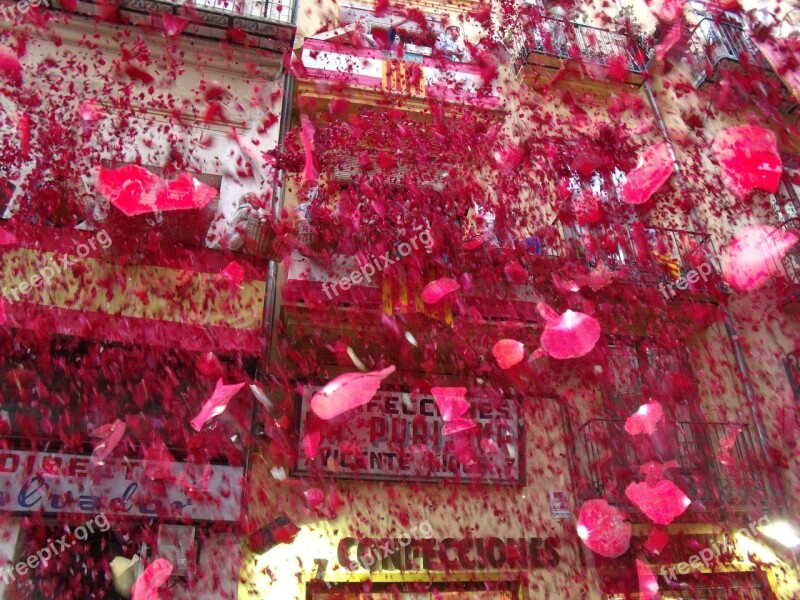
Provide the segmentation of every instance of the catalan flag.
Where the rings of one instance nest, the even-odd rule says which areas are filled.
[[[666,268],[673,280],[679,279],[682,275],[679,260],[668,254],[661,254],[655,251],[652,252],[652,253],[657,262]]]

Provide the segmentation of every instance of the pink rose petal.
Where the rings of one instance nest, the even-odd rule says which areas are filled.
[[[631,483],[626,489],[626,497],[653,522],[660,525],[668,525],[677,517],[684,513],[691,501],[676,485],[667,479],[663,479],[653,486],[646,483]]]
[[[524,344],[516,340],[510,339],[504,339],[497,342],[492,349],[492,353],[499,365],[503,369],[507,369],[521,362],[524,357]]]
[[[721,259],[723,278],[733,288],[739,291],[752,291],[760,288],[773,276],[783,272],[781,260],[800,239],[797,234],[783,229],[764,226],[749,226],[738,231],[731,242],[723,251]]]
[[[458,418],[447,422],[442,430],[442,435],[451,435],[472,429],[478,426],[476,423],[470,419],[466,418]]]
[[[656,430],[657,424],[663,416],[663,410],[660,403],[652,401],[640,406],[636,413],[628,418],[625,424],[625,431],[631,435],[638,435],[644,433],[650,435]]]
[[[0,76],[4,77],[14,84],[19,84],[22,80],[22,68],[15,52],[6,46],[0,46]]]
[[[220,273],[223,278],[229,281],[235,286],[240,287],[245,277],[245,269],[238,263],[232,260]]]
[[[636,563],[639,586],[639,598],[642,600],[656,600],[659,596],[659,589],[657,577],[649,567],[648,565],[639,559],[636,559]]]
[[[158,588],[167,582],[173,570],[172,564],[167,559],[159,558],[152,562],[137,579],[132,588],[132,600],[159,600]]]
[[[303,146],[305,158],[305,165],[303,179],[307,182],[315,182],[318,178],[318,174],[314,164],[314,140],[315,128],[307,114],[301,114],[301,138]]]
[[[396,370],[393,365],[379,371],[346,373],[335,378],[314,394],[310,401],[310,406],[313,412],[320,418],[324,420],[330,420],[357,407],[369,403],[379,388],[383,380],[389,376]]]
[[[461,288],[457,280],[446,278],[442,278],[431,282],[426,285],[421,293],[421,297],[424,303],[429,304],[434,304],[438,302],[447,295]]]
[[[466,388],[462,387],[432,387],[431,391],[443,420],[447,422],[462,416],[468,411],[470,405],[466,398]]]
[[[604,499],[585,501],[580,510],[577,526],[577,534],[588,548],[599,555],[609,558],[616,558],[624,554],[629,549],[632,532],[632,524],[626,521],[626,513],[612,506]]]
[[[650,532],[643,546],[647,551],[656,554],[660,554],[668,542],[670,536],[661,529],[655,526]]]
[[[777,192],[782,170],[782,163],[779,153],[775,134],[767,129],[750,126],[734,126],[726,129],[716,137],[712,145],[717,160],[722,167],[723,177],[728,187],[742,199],[750,192],[756,188],[772,193]]]
[[[18,239],[13,233],[6,230],[0,227],[0,246],[13,245],[18,244]]]
[[[540,303],[536,308],[546,321],[545,328],[540,339],[541,349],[551,357],[562,360],[581,357],[591,352],[600,337],[601,331],[599,320],[583,313],[568,310],[559,316],[546,303]]]
[[[98,437],[102,440],[94,449],[92,456],[92,463],[95,464],[102,461],[110,455],[122,439],[126,430],[126,423],[117,418],[113,423],[98,428],[91,432],[89,436]]]
[[[647,202],[653,194],[660,189],[673,173],[674,164],[667,145],[662,142],[647,149],[639,158],[639,164],[634,170],[627,174],[626,181],[621,187],[619,197],[622,202],[635,205]]]
[[[221,377],[217,382],[215,389],[212,395],[204,404],[200,411],[195,418],[190,421],[192,428],[199,432],[207,421],[217,416],[225,411],[229,402],[235,395],[240,390],[244,387],[245,383],[229,385],[224,385]]]

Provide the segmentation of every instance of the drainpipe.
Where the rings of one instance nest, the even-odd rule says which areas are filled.
[[[257,368],[256,380],[259,374],[264,375],[270,362],[275,333],[273,325],[275,321],[277,309],[276,299],[278,288],[278,263],[270,259],[268,268],[265,293],[264,307],[262,315],[263,331],[265,341]],[[292,116],[292,102],[294,90],[294,79],[288,71],[283,71],[283,77],[284,81],[279,132],[279,148],[283,150],[285,137],[290,127]],[[251,442],[246,454],[244,469],[244,480],[248,482],[252,466],[254,442],[258,434],[257,418],[259,402],[253,397],[253,406],[251,414]],[[272,210],[273,222],[277,223],[281,215],[285,191],[285,186],[274,184],[273,189],[273,203]],[[278,180],[283,181],[285,173],[281,170],[278,174]],[[247,520],[247,508],[245,504],[245,520]]]
[[[723,309],[725,316],[725,327],[737,364],[750,410],[751,417],[754,423],[764,464],[768,471],[772,489],[777,498],[779,505],[786,509],[786,502],[781,481],[775,469],[769,450],[768,438],[761,413],[757,397],[753,388],[752,379],[736,329],[735,321],[729,309],[726,305]],[[650,80],[646,79],[644,83],[645,92],[659,126],[660,131],[672,157],[674,170],[680,187],[683,192],[688,191],[688,187],[682,174],[682,169],[654,94]],[[699,218],[694,208],[688,213],[693,227],[698,230],[702,230]]]

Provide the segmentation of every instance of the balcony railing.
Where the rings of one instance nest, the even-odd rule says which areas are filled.
[[[532,55],[579,61],[585,64],[607,67],[613,66],[615,61],[622,60],[622,65],[628,73],[638,75],[645,73],[645,59],[642,51],[628,35],[589,26],[547,17],[541,17],[536,19],[518,39],[515,45],[516,60],[515,68],[518,72]]]
[[[765,509],[767,502],[767,491],[758,466],[757,454],[747,425],[731,423],[662,422],[655,434],[632,436],[625,431],[623,419],[592,419],[580,428],[574,441],[574,468],[578,477],[576,501],[579,505],[590,499],[604,498],[611,504],[630,511],[635,521],[645,519],[625,496],[625,489],[630,483],[645,481],[646,477],[640,471],[641,466],[651,461],[665,462],[675,460],[679,467],[666,470],[665,477],[669,479],[689,497],[692,503],[681,520],[696,520],[701,514],[708,518],[721,512],[740,512],[756,508]]]
[[[776,275],[775,280],[781,294],[781,302],[784,305],[800,301],[800,243],[789,251],[780,261],[776,266]],[[790,231],[800,236],[800,217],[791,217],[780,223],[774,234],[777,235],[785,231]]]
[[[771,71],[770,65],[754,42],[750,39],[742,26],[736,23],[716,20],[710,17],[704,17],[696,26],[689,43],[689,51],[692,57],[692,72],[695,86],[699,87],[708,82],[714,82],[718,79],[720,66],[725,62],[729,62]]]
[[[686,275],[703,263],[710,265],[711,274],[708,278],[712,288],[721,292],[728,291],[714,265],[714,248],[709,236],[705,233],[666,228],[644,227],[638,245],[631,225],[618,224],[585,226],[562,224],[565,258],[576,260],[590,268],[596,268],[602,265],[617,275],[617,279],[636,285],[651,287],[673,284],[678,278]],[[649,252],[648,256],[641,256],[643,244]],[[587,247],[587,238],[592,240],[593,247]],[[635,249],[639,246],[639,256]]]

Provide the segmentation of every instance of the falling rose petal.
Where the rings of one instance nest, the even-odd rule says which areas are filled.
[[[393,365],[381,370],[364,373],[346,373],[335,378],[314,394],[310,401],[310,406],[313,412],[320,418],[324,420],[330,420],[357,407],[369,403],[379,388],[382,381],[395,371],[395,366]]]
[[[270,472],[271,476],[277,481],[283,481],[287,479],[287,473],[283,467],[271,467]]]
[[[724,129],[711,144],[717,160],[722,167],[723,177],[728,187],[742,199],[750,192],[756,188],[772,193],[777,192],[782,172],[782,164],[775,135],[772,131],[752,126],[737,126]]]
[[[522,285],[526,283],[528,278],[528,272],[516,261],[509,261],[504,268],[504,273],[507,280],[511,283],[517,285]]]
[[[616,558],[624,554],[629,549],[632,532],[632,524],[624,520],[626,516],[624,512],[612,506],[604,499],[588,500],[582,505],[579,515],[577,526],[577,533],[587,547],[595,553],[608,558]]]
[[[126,423],[117,418],[114,423],[95,429],[89,436],[104,438],[94,449],[92,456],[92,463],[95,464],[102,461],[110,455],[122,439],[126,430]]]
[[[91,99],[80,103],[78,109],[78,114],[83,121],[90,123],[100,120],[103,116],[103,109],[101,104],[97,100]]]
[[[666,182],[673,172],[674,164],[667,144],[662,142],[647,149],[639,158],[638,166],[634,170],[627,174],[626,179],[620,190],[619,197],[622,202],[634,205],[642,204],[648,201]]]
[[[314,165],[314,137],[315,129],[308,115],[302,113],[301,118],[301,136],[305,157],[304,182],[316,181],[319,177]]]
[[[217,382],[215,389],[212,395],[204,404],[197,416],[190,421],[192,428],[199,432],[207,421],[217,416],[225,411],[229,402],[235,395],[240,390],[246,385],[243,383],[228,385],[224,385],[221,377]]]
[[[657,527],[653,527],[643,545],[644,548],[649,552],[655,554],[660,554],[663,550],[669,540],[669,535],[661,529]]]
[[[498,149],[493,152],[492,157],[497,167],[503,171],[509,172],[515,169],[522,161],[525,157],[526,151],[524,146],[511,143],[507,143],[503,147]]]
[[[591,352],[600,337],[601,329],[598,320],[586,314],[569,310],[559,316],[546,303],[539,303],[537,309],[546,322],[540,341],[542,350],[552,357],[561,360],[581,357]]]
[[[503,369],[507,369],[521,362],[524,357],[524,344],[518,341],[511,339],[504,339],[497,342],[492,349],[492,353],[499,365]]]
[[[217,379],[221,377],[224,371],[224,368],[222,364],[213,352],[207,352],[198,356],[195,362],[195,370],[206,378],[213,379]]]
[[[304,494],[307,504],[309,508],[316,509],[320,507],[324,501],[324,493],[321,489],[317,488],[312,488],[305,491]]]
[[[643,600],[655,600],[659,597],[658,593],[659,589],[657,578],[648,565],[639,559],[636,559],[636,563],[639,585],[639,598]]]
[[[15,52],[6,46],[0,46],[0,75],[12,83],[17,84],[21,83],[22,79],[22,68]]]
[[[167,582],[173,570],[172,564],[166,559],[160,558],[153,561],[136,580],[132,588],[132,600],[159,600],[158,588]]]
[[[663,410],[661,404],[657,402],[652,401],[648,403],[640,406],[636,413],[627,419],[625,425],[625,431],[631,435],[638,435],[644,433],[650,435],[656,430],[656,426],[663,416]]]
[[[0,246],[17,245],[18,241],[17,237],[12,233],[0,227]]]
[[[20,143],[20,155],[24,158],[29,158],[30,152],[30,119],[28,115],[23,113],[19,115],[17,123],[17,130]]]
[[[232,261],[219,273],[222,277],[236,286],[240,288],[243,281],[245,276],[245,269],[239,263]]]
[[[442,430],[442,435],[451,435],[472,429],[478,426],[476,423],[470,419],[466,418],[458,418],[447,422]]]
[[[154,481],[170,481],[176,479],[171,469],[176,460],[167,447],[162,443],[147,448],[143,453],[143,468],[147,477]]]
[[[668,30],[666,34],[663,38],[657,45],[655,49],[655,59],[662,62],[674,45],[679,42],[682,36],[682,22],[678,21],[673,24]]]
[[[664,463],[656,461],[650,461],[640,466],[639,471],[640,473],[645,475],[646,481],[649,485],[654,485],[660,480],[664,479],[664,473],[667,469],[674,468],[678,468],[679,464],[675,460],[671,460]]]
[[[318,429],[307,433],[303,439],[303,447],[305,454],[309,459],[313,459],[316,457],[321,441],[321,433]]]
[[[727,466],[733,466],[736,462],[735,454],[730,451],[735,446],[738,435],[742,432],[742,427],[736,427],[733,431],[724,437],[719,444],[720,448],[717,454],[717,458],[720,463]]]
[[[431,391],[443,420],[448,422],[463,416],[468,410],[470,405],[466,398],[466,387],[432,387]]]
[[[649,2],[648,3],[650,10],[661,20],[670,23],[676,20],[682,13],[686,0],[661,0],[657,6],[651,6]]]
[[[7,320],[6,304],[4,300],[0,299],[0,325],[6,324]]]
[[[721,259],[723,278],[733,289],[740,291],[752,291],[760,288],[774,276],[783,272],[781,261],[800,238],[794,232],[767,226],[749,226],[738,231],[730,243],[723,251]]]
[[[668,525],[677,517],[684,513],[692,501],[670,480],[664,479],[653,486],[643,483],[631,483],[626,489],[625,493],[629,500],[638,508],[653,522],[659,525]]]
[[[424,303],[429,304],[434,304],[438,302],[447,295],[461,288],[457,280],[446,278],[442,278],[431,282],[426,285],[421,293],[421,297]]]
[[[273,405],[268,397],[261,387],[255,384],[250,384],[250,389],[253,395],[256,399],[261,404],[268,410],[272,410]]]
[[[173,37],[181,33],[185,29],[189,22],[189,19],[166,14],[162,14],[162,26],[164,35],[168,37]]]

